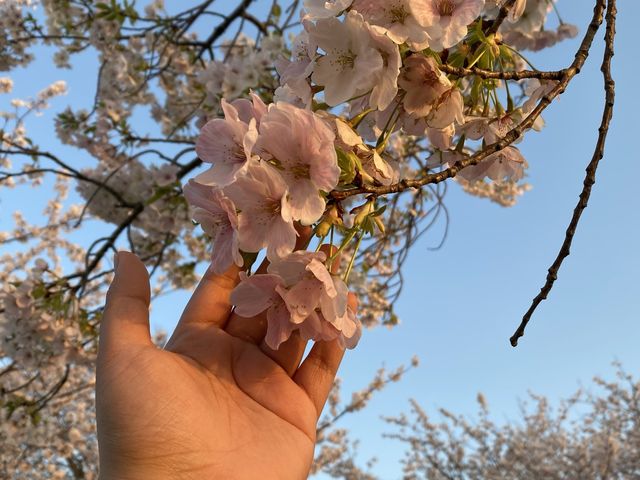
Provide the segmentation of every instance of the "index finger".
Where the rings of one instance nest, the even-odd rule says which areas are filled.
[[[231,312],[230,296],[231,292],[239,282],[238,274],[240,270],[236,265],[232,265],[224,274],[218,275],[210,269],[205,273],[188,303],[167,345],[171,344],[181,335],[194,325],[208,324],[213,327],[224,328]]]

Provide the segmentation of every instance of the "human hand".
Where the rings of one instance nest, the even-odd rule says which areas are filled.
[[[313,458],[317,422],[344,353],[337,341],[316,343],[305,360],[300,364],[307,343],[296,333],[275,352],[265,345],[266,319],[264,315],[249,320],[232,314],[229,297],[238,280],[238,269],[234,267],[223,276],[207,272],[189,302],[172,337],[162,351],[151,342],[149,327],[150,286],[146,268],[136,256],[126,251],[117,254],[115,277],[109,291],[101,327],[97,371],[96,400],[101,480],[176,479],[307,479]]]

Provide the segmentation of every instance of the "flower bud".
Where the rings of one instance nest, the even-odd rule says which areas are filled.
[[[322,238],[326,236],[330,231],[331,227],[334,225],[340,225],[342,222],[336,205],[332,205],[328,210],[324,216],[322,220],[316,229],[316,236]]]
[[[374,201],[369,201],[363,205],[352,210],[352,213],[356,214],[354,221],[354,225],[358,226],[362,224],[369,215],[374,212]]]
[[[380,216],[377,216],[373,217],[374,222],[382,234],[385,234],[386,231],[385,226]]]
[[[320,238],[322,238],[326,237],[329,233],[332,225],[332,223],[325,218],[317,227],[316,230],[316,236]]]

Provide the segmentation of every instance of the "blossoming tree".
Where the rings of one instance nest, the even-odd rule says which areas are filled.
[[[153,295],[194,286],[196,267],[206,261],[215,273],[242,270],[231,298],[237,315],[250,318],[265,311],[268,324],[266,343],[275,350],[296,331],[305,340],[336,340],[354,349],[365,328],[398,323],[392,307],[402,288],[401,268],[413,243],[445,214],[446,181],[457,181],[467,193],[510,207],[529,187],[524,181],[528,163],[516,145],[530,130],[543,128],[542,112],[567,88],[586,61],[599,28],[606,21],[604,74],[606,99],[597,145],[565,241],[542,289],[511,340],[515,347],[534,311],[552,287],[587,202],[603,152],[615,95],[610,69],[615,31],[616,0],[596,0],[592,19],[572,63],[560,71],[539,70],[526,59],[524,51],[548,48],[578,34],[578,28],[559,20],[555,29],[546,21],[556,6],[553,0],[312,0],[273,3],[258,17],[248,0],[221,7],[207,0],[180,11],[167,10],[160,0],[138,7],[133,1],[15,0],[0,3],[0,72],[28,66],[38,45],[52,47],[57,67],[72,68],[75,55],[91,50],[98,58],[95,96],[87,104],[57,113],[54,130],[63,146],[59,152],[42,149],[38,135],[27,130],[28,122],[67,88],[59,81],[29,99],[15,99],[1,112],[0,183],[5,188],[40,188],[52,195],[39,222],[31,223],[18,210],[13,213],[14,227],[0,234],[0,242],[12,251],[0,257],[0,378],[1,438],[0,471],[28,479],[36,467],[47,478],[95,478],[96,453],[92,406],[93,368],[103,298],[113,270],[108,253],[120,246],[129,248],[147,263],[154,281]],[[364,403],[357,401],[343,411],[333,408],[318,430],[320,444],[331,438],[345,451],[344,437],[325,433],[344,413],[359,409]],[[77,237],[96,221],[108,232],[88,242]],[[374,379],[369,393],[400,377],[404,369]],[[9,95],[14,85],[9,74],[0,78],[0,94]],[[327,448],[319,449],[318,469],[330,465]],[[83,151],[83,162],[66,160],[70,148]],[[347,300],[351,291],[361,303],[357,316]],[[70,189],[78,204],[63,208]],[[155,125],[139,121],[139,111],[149,115]]]

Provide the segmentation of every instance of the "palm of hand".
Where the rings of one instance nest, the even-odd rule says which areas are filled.
[[[126,309],[129,320],[118,324],[118,335],[128,335],[133,338],[149,326],[131,322],[132,313],[144,306],[134,298],[130,284],[124,302],[110,301],[102,328],[97,387],[98,432],[101,458],[101,479],[174,478],[204,478],[246,479],[259,478],[300,479],[307,477],[312,462],[317,419],[329,388],[327,369],[320,356],[311,357],[308,366],[298,364],[305,345],[297,336],[278,354],[255,342],[255,327],[262,322],[244,323],[214,319],[220,328],[215,328],[211,321],[184,321],[193,317],[194,305],[198,306],[198,292],[194,295],[174,335],[163,351],[148,342],[133,344],[112,339],[116,325]],[[198,287],[204,290],[219,288],[220,278],[214,279],[214,285]],[[326,345],[320,349],[326,355],[329,350]],[[117,295],[116,281],[111,290]],[[291,354],[285,362],[282,353]],[[127,261],[134,266],[133,259],[127,256]],[[331,362],[337,370],[338,359]],[[220,313],[229,315],[228,310],[222,309]],[[251,324],[254,332],[245,330]]]

